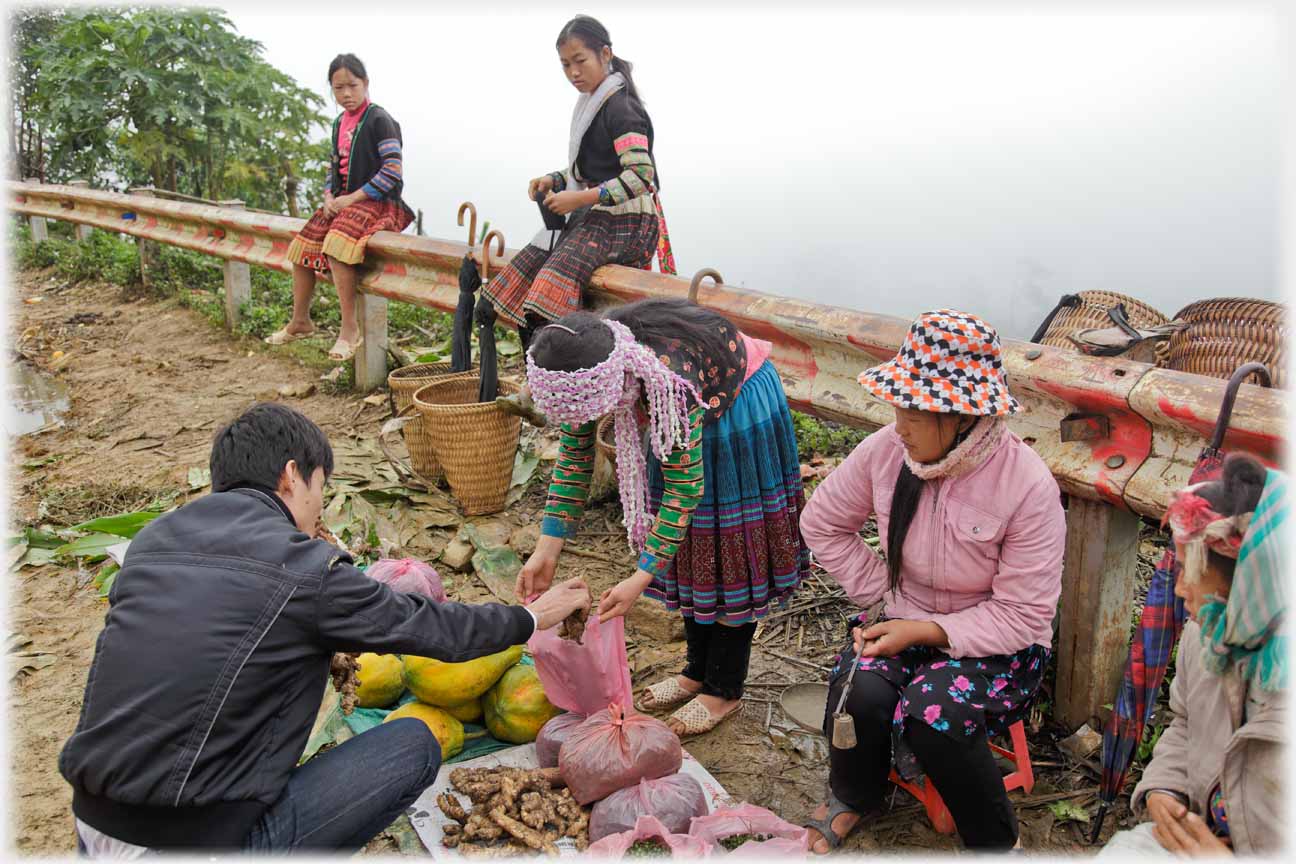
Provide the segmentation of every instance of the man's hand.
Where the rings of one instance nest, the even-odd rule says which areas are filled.
[[[537,616],[537,630],[547,630],[557,625],[574,612],[589,609],[591,602],[590,591],[582,579],[572,579],[554,586],[542,594],[537,600],[526,607]]]
[[[600,623],[605,623],[613,618],[625,615],[633,604],[652,581],[652,575],[639,569],[633,575],[604,592],[598,606]]]
[[[914,645],[928,645],[938,647],[947,644],[947,638],[943,628],[933,622],[896,619],[881,622],[865,629],[856,628],[852,633],[858,651],[862,639],[864,643],[862,657],[882,657],[893,656]]]
[[[549,589],[555,575],[558,558],[564,544],[563,538],[542,535],[538,540],[534,551],[528,558],[518,575],[515,586],[515,592],[519,600],[524,602],[536,595]]]
[[[532,200],[540,200],[552,190],[554,183],[553,177],[545,175],[533,179],[529,181],[528,190],[528,198]]]

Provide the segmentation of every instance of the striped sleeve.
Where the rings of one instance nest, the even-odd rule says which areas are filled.
[[[699,405],[690,411],[690,429],[687,447],[677,447],[662,464],[663,484],[662,502],[638,561],[638,568],[657,578],[665,575],[681,543],[688,531],[694,511],[700,502],[704,487],[702,444],[702,422],[706,412]]]
[[[389,196],[400,182],[402,177],[402,167],[401,144],[395,137],[379,141],[378,152],[381,165],[378,172],[361,189],[370,199],[381,200]]]
[[[614,139],[614,147],[623,171],[617,176],[599,185],[599,202],[604,205],[617,205],[654,191],[655,174],[647,135],[639,131],[629,131]]]
[[[574,428],[569,424],[563,424],[559,453],[553,472],[541,527],[542,535],[566,538],[574,534],[588,499],[594,467],[594,439],[596,423],[592,421]]]

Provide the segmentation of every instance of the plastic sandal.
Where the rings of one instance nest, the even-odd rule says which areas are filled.
[[[352,360],[364,342],[363,336],[352,345],[339,337],[335,344],[334,348],[329,351],[328,358],[334,362],[346,362]],[[342,350],[336,350],[339,344],[343,346]]]
[[[641,711],[650,711],[673,707],[683,703],[695,696],[696,692],[689,692],[680,685],[676,677],[672,676],[647,687],[641,696],[639,703],[636,707]]]
[[[314,330],[304,333],[293,333],[289,331],[286,326],[268,336],[263,340],[266,344],[278,346],[313,337],[316,334]]]
[[[679,737],[700,735],[713,730],[725,720],[736,713],[741,707],[741,701],[722,716],[717,717],[712,714],[698,698],[694,698],[673,714],[667,719],[678,721],[684,728]]]
[[[859,826],[864,818],[853,808],[837,799],[830,789],[827,798],[828,812],[823,820],[806,819],[802,826],[817,831],[827,843],[829,852],[839,849],[844,842]],[[838,835],[831,827],[836,818],[845,813],[854,813],[861,817],[855,824],[842,835]],[[814,840],[810,845],[810,850],[813,852]]]

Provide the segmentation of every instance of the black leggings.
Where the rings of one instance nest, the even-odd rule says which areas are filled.
[[[957,738],[944,734],[911,717],[905,725],[907,740],[925,771],[927,782],[933,782],[950,812],[963,843],[968,849],[1009,849],[1016,843],[1018,831],[1017,819],[984,730],[975,735]],[[859,669],[844,709],[853,717],[858,745],[849,751],[830,746],[829,784],[835,796],[861,813],[879,809],[886,791],[892,762],[892,721],[900,692],[882,677]],[[845,674],[831,682],[823,729],[831,742],[832,714],[838,702]]]
[[[741,697],[749,666],[751,643],[757,624],[751,623],[734,627],[718,623],[700,624],[685,616],[687,647],[686,665],[682,674],[691,680],[702,682],[701,693],[732,701]]]

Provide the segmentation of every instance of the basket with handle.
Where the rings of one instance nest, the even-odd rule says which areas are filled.
[[[405,366],[392,371],[388,377],[388,383],[393,415],[409,417],[400,430],[410,456],[411,466],[415,474],[429,484],[437,482],[443,474],[425,430],[421,415],[417,411],[405,412],[413,406],[413,397],[417,390],[429,383],[451,376],[475,376],[476,367],[466,371],[454,372],[450,363],[420,363]]]
[[[599,421],[596,428],[595,443],[596,449],[608,462],[615,474],[616,468],[616,449],[613,418],[610,414]]]
[[[447,480],[465,515],[485,515],[502,510],[511,484],[514,461],[520,437],[521,418],[504,412],[495,402],[478,402],[479,381],[473,374],[448,376],[424,385],[413,395],[413,401],[423,421],[423,427]],[[500,395],[514,395],[521,387],[509,379],[500,379],[499,386]]]
[[[1169,319],[1153,307],[1135,298],[1118,293],[1099,290],[1090,290],[1063,296],[1029,341],[1075,351],[1076,347],[1069,337],[1084,330],[1111,327],[1114,323],[1108,311],[1123,304],[1127,323],[1137,329],[1150,329],[1168,323]],[[1159,355],[1164,352],[1163,342],[1158,351]]]
[[[1224,379],[1229,378],[1238,367],[1248,363],[1263,363],[1269,370],[1274,388],[1285,388],[1285,343],[1287,334],[1286,309],[1280,304],[1264,300],[1244,298],[1218,298],[1194,302],[1185,307],[1175,317],[1187,327],[1173,335],[1169,341],[1164,365],[1172,369]]]

